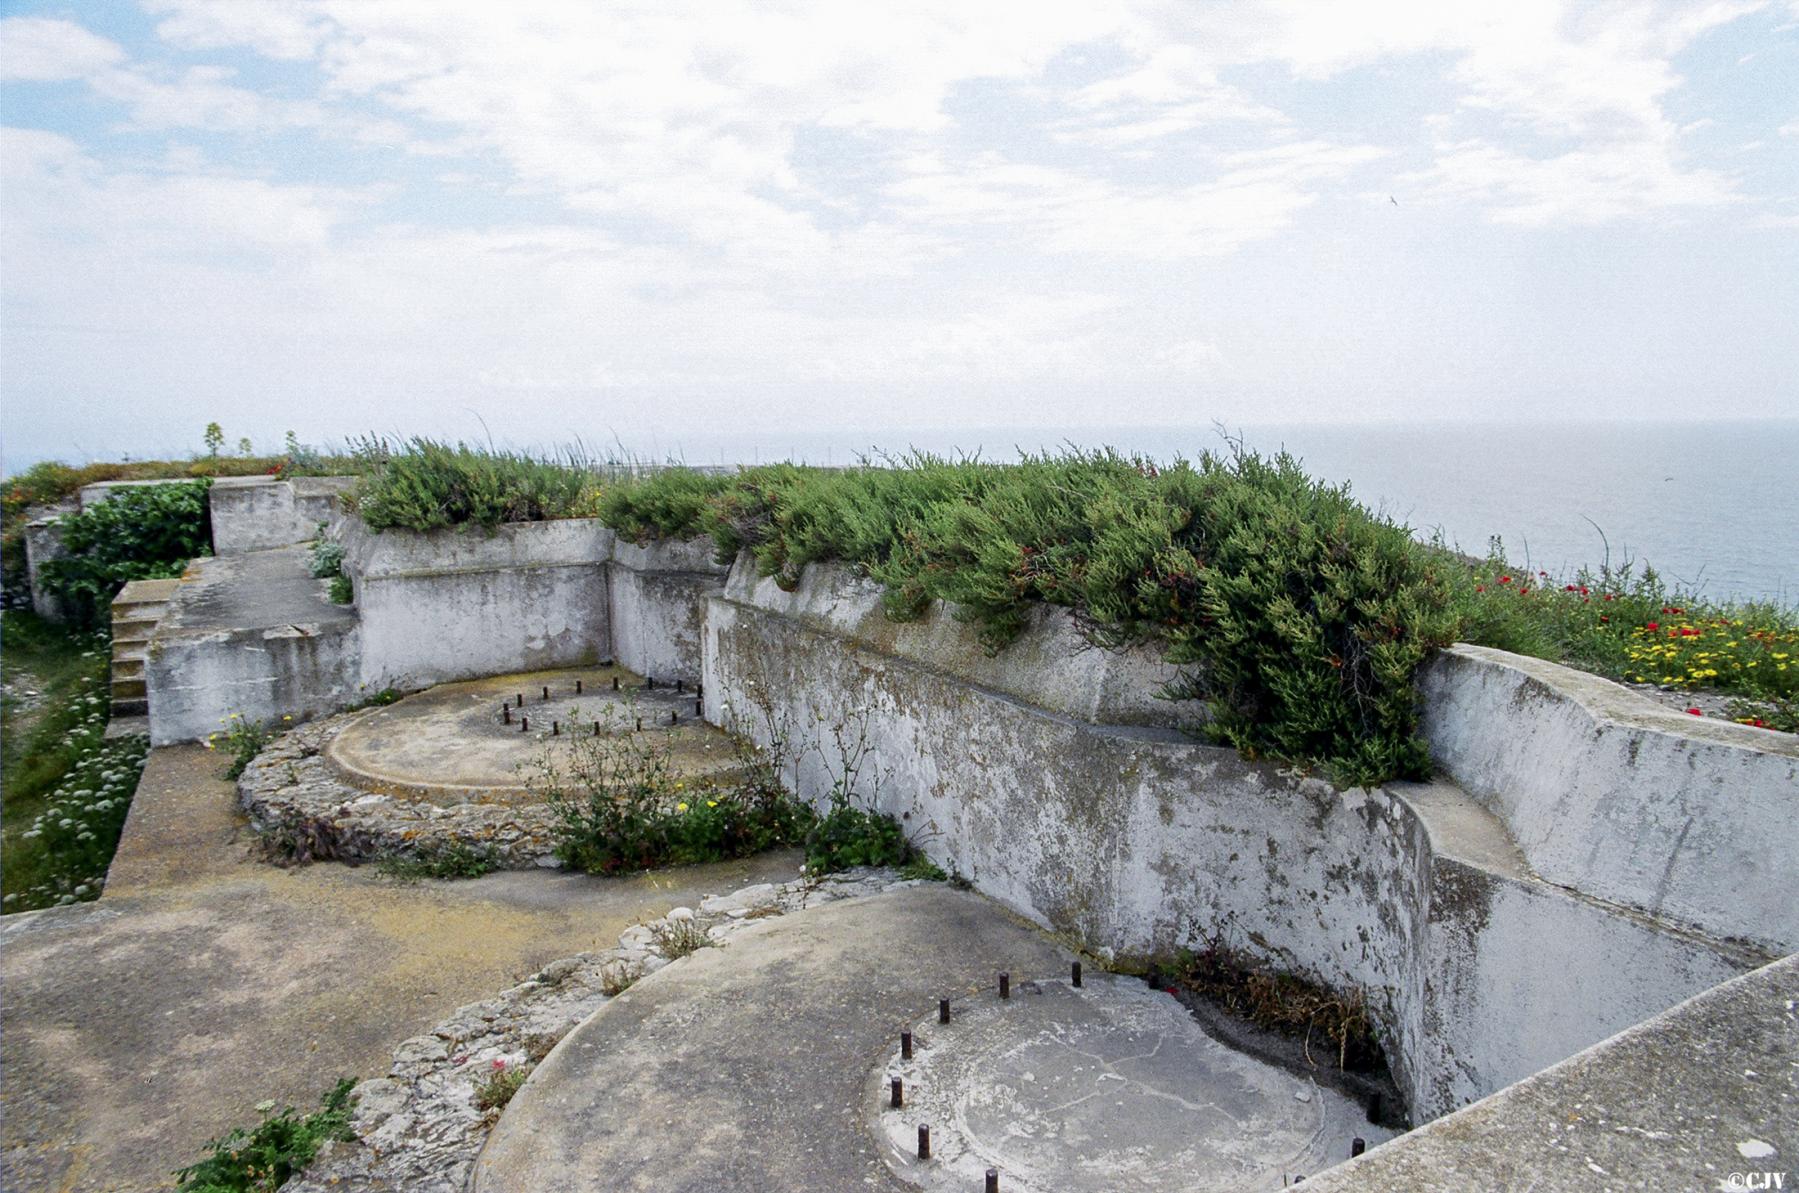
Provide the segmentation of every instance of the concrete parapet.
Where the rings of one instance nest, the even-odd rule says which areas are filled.
[[[1422,730],[1438,766],[1505,823],[1529,864],[1544,879],[1724,937],[1740,938],[1776,955],[1799,949],[1799,908],[1791,895],[1799,866],[1799,737],[1685,715],[1591,674],[1487,648],[1460,645],[1439,653],[1421,674]]]
[[[342,519],[337,532],[345,548],[344,569],[353,581],[356,607],[362,622],[361,682],[369,688],[414,688],[451,680],[596,663],[610,653],[611,638],[607,568],[613,533],[594,519],[508,524],[489,530],[473,527],[423,534],[395,529],[374,534],[351,514]]]
[[[284,480],[269,476],[221,478],[214,482],[209,493],[214,551],[216,555],[229,555],[290,545],[317,538],[319,524],[331,522],[340,496],[356,483],[354,477],[298,477]]]

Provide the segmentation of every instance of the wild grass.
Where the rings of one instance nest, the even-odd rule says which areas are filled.
[[[290,1106],[275,1110],[273,1103],[262,1103],[263,1120],[254,1128],[238,1128],[209,1142],[203,1159],[175,1173],[177,1193],[274,1193],[293,1175],[310,1163],[327,1140],[349,1140],[350,1094],[355,1082],[345,1078],[323,1097],[320,1110],[303,1116]]]
[[[501,524],[591,516],[597,511],[600,494],[600,474],[577,459],[548,460],[527,454],[414,438],[396,446],[376,437],[366,437],[355,444],[358,470],[366,475],[349,499],[368,527],[377,531],[396,528],[424,532],[470,523],[491,529]]]

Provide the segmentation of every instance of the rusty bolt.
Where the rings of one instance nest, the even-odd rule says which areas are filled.
[[[927,1160],[931,1159],[930,1130],[929,1126],[921,1124],[918,1128],[917,1156],[921,1160]]]
[[[902,1079],[894,1076],[891,1080],[890,1093],[890,1105],[892,1109],[903,1109]]]

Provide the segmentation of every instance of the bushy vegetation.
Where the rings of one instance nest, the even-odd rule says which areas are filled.
[[[254,1129],[239,1128],[207,1144],[209,1154],[197,1163],[175,1172],[178,1193],[275,1193],[290,1177],[310,1163],[327,1140],[349,1140],[350,1098],[354,1082],[345,1078],[323,1097],[321,1109],[303,1117],[292,1106],[276,1110],[271,1102],[260,1106],[265,1118]]]
[[[555,854],[567,866],[591,873],[612,874],[740,857],[801,841],[811,821],[809,810],[792,799],[745,750],[743,769],[730,780],[695,782],[677,776],[666,735],[624,733],[604,737],[570,737],[562,750],[546,752],[529,781],[532,791],[545,799],[557,820]]]
[[[147,754],[147,740],[140,735],[105,741],[110,705],[107,683],[109,647],[105,634],[71,633],[18,609],[4,612],[0,673],[5,677],[6,696],[0,712],[0,782],[4,797],[4,843],[0,858],[5,893],[0,908],[9,913],[96,899],[100,893]]]
[[[66,618],[79,626],[96,626],[110,622],[110,602],[124,584],[133,580],[179,576],[190,559],[210,554],[211,531],[207,491],[211,481],[200,480],[126,488],[80,512],[59,519],[65,556],[45,562],[38,572],[41,587],[62,602]]]
[[[631,537],[711,535],[723,560],[747,548],[762,573],[792,587],[806,563],[830,559],[851,563],[884,584],[888,613],[901,619],[917,616],[932,600],[949,601],[995,651],[1021,633],[1040,604],[1069,607],[1096,642],[1152,642],[1184,673],[1170,694],[1206,702],[1208,735],[1245,753],[1325,765],[1350,782],[1423,774],[1427,762],[1415,735],[1414,671],[1432,649],[1453,640],[1458,626],[1449,556],[1420,547],[1403,528],[1370,514],[1342,488],[1311,480],[1292,458],[1237,451],[1164,467],[1107,451],[1073,451],[1001,465],[913,455],[892,466],[827,471],[782,464],[745,470],[722,483],[670,469],[617,485],[608,496],[601,516]]]
[[[600,494],[600,475],[575,458],[555,462],[524,454],[414,438],[395,449],[382,439],[368,438],[357,444],[358,469],[367,475],[350,499],[367,526],[376,531],[397,528],[423,532],[471,523],[491,529],[499,524],[591,516],[597,511]]]

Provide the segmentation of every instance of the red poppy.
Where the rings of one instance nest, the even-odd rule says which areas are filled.
[[[1696,707],[1690,707],[1686,710],[1689,715],[1699,716],[1703,715],[1702,710]]]
[[[1648,622],[1644,628],[1648,631],[1653,632],[1659,630],[1659,623],[1655,622]]]
[[[1499,577],[1499,582],[1502,584],[1507,584],[1511,583],[1512,577],[1508,575]]]

